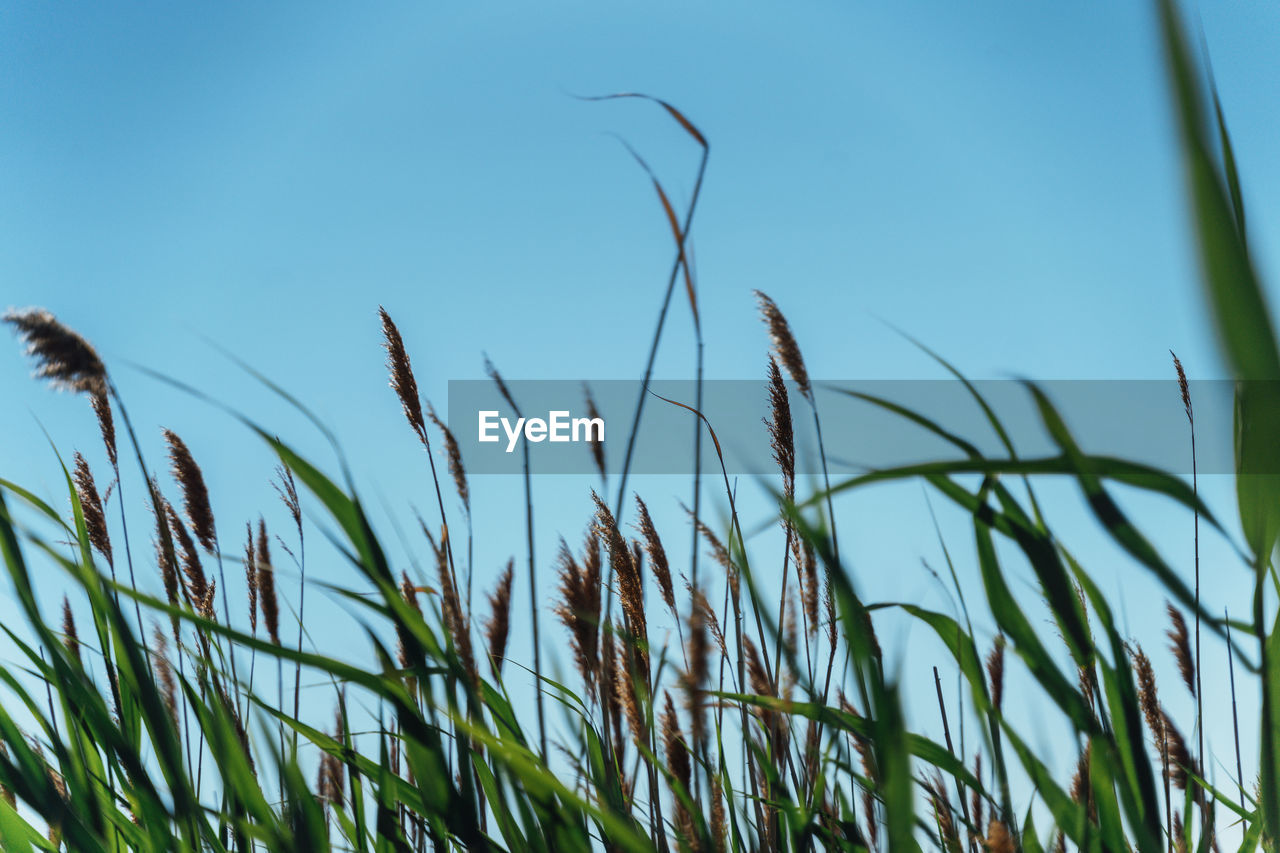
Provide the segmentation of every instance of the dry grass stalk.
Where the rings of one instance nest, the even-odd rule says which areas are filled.
[[[599,670],[597,651],[600,610],[600,593],[598,548],[594,532],[588,532],[585,563],[590,561],[590,555],[595,552],[595,578],[588,577],[589,570],[577,561],[565,541],[561,540],[556,562],[559,579],[559,600],[554,611],[569,632],[576,666],[590,695],[596,695],[596,674]]]
[[[490,618],[484,625],[488,653],[495,676],[500,676],[509,634],[511,594],[513,579],[514,557],[508,563],[493,593],[489,594]]]
[[[1196,696],[1196,671],[1187,624],[1181,612],[1171,603],[1167,603],[1167,610],[1171,623],[1171,627],[1167,633],[1170,643],[1170,648],[1173,653],[1180,675],[1192,696]]]
[[[380,306],[379,311],[388,358],[387,362],[391,377],[391,386],[400,400],[406,417],[424,445],[428,443],[418,387],[411,366],[409,357],[398,329],[385,309]]]
[[[49,311],[33,308],[7,311],[2,319],[14,328],[27,347],[27,353],[36,363],[35,377],[49,381],[55,388],[92,394],[105,393],[107,386],[106,369],[95,349],[81,336],[61,323]]]
[[[274,579],[274,574],[269,551],[269,541],[265,522],[260,516],[255,557],[258,594],[263,624],[272,643],[280,646],[279,623],[279,606]]]
[[[620,766],[624,744],[621,725],[623,694],[622,676],[619,670],[615,639],[615,631],[612,622],[607,621],[602,627],[601,654],[601,682],[600,687],[604,695],[604,703],[611,721],[614,747],[618,752],[617,759]]]
[[[669,563],[663,546],[644,501],[637,494],[635,497],[638,509],[638,521],[636,526],[643,538],[645,551],[651,564],[654,577],[658,584],[663,601],[674,616],[679,620],[679,616],[674,597],[674,590]]]
[[[976,844],[978,839],[977,830],[984,825],[984,805],[985,801],[978,789],[973,789],[971,793],[971,820],[970,841]],[[974,759],[974,777],[981,785],[982,777],[982,759],[981,752],[976,752]]]
[[[618,666],[615,685],[618,693],[618,701],[622,708],[630,730],[638,746],[647,747],[649,738],[649,730],[640,700],[641,691],[648,692],[646,674],[642,670],[639,653],[634,643],[623,642],[618,651],[620,662]]]
[[[712,846],[714,853],[724,853],[727,849],[727,817],[722,786],[719,776],[715,774],[712,779],[711,791],[712,797],[710,824]]]
[[[63,618],[63,635],[66,648],[79,664],[83,666],[80,644],[72,610],[68,598],[64,595],[62,612]]]
[[[1188,420],[1194,425],[1194,417],[1192,405],[1189,393],[1189,384],[1182,364],[1179,358],[1171,350],[1170,352],[1174,363],[1180,394]]]
[[[760,291],[754,291],[763,318],[768,328],[774,350],[785,368],[804,396],[812,401],[812,391],[807,371],[798,346],[785,317],[770,297]]]
[[[158,505],[153,501],[152,510],[156,525],[155,547],[157,560],[167,600],[170,605],[178,606],[180,590],[179,574],[175,555],[172,548],[172,533],[169,528],[169,520],[167,510],[167,502],[159,493],[157,485],[153,482],[151,488],[152,494],[159,501]],[[175,641],[177,641],[178,625],[177,616],[171,618]]]
[[[74,457],[74,480],[84,519],[87,537],[92,547],[113,567],[113,554],[103,504],[88,464],[80,452],[75,452]]]
[[[1092,822],[1097,822],[1097,812],[1092,790],[1090,777],[1091,757],[1091,746],[1087,745],[1080,755],[1073,776],[1070,791],[1071,798],[1074,803],[1085,806],[1088,819]]]
[[[427,415],[430,420],[442,433],[444,440],[448,467],[458,495],[467,513],[470,514],[469,488],[459,446],[453,434],[446,424],[438,416],[428,400],[427,407]]]
[[[1004,656],[1006,643],[1003,635],[997,635],[992,649],[988,656],[986,666],[990,682],[992,705],[997,712],[1002,711],[1004,679]]]
[[[1136,645],[1129,650],[1133,661],[1133,667],[1138,683],[1139,702],[1146,722],[1158,747],[1163,754],[1165,750],[1165,737],[1163,719],[1160,708],[1154,670],[1150,660],[1141,647]]]
[[[291,470],[286,465],[279,465],[275,467],[276,480],[272,480],[272,485],[287,509],[296,526],[301,527],[301,509],[295,480]]]
[[[109,462],[114,470],[118,468],[118,461],[115,426],[110,402],[105,389],[96,389],[91,396],[91,404],[99,425],[100,432],[108,457]]]
[[[206,552],[212,554],[216,549],[215,525],[207,488],[201,470],[184,442],[172,430],[164,429],[163,434],[169,449],[172,473],[181,488],[186,516],[192,532]]]

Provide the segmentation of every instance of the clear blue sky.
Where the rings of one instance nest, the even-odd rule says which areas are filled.
[[[475,5],[464,7],[417,3],[178,6],[10,3],[0,13],[0,304],[45,306],[95,342],[112,368],[156,464],[162,424],[180,432],[203,464],[227,539],[264,505],[281,531],[285,520],[267,483],[271,458],[235,423],[130,368],[141,363],[208,390],[319,455],[324,448],[305,425],[202,340],[208,337],[280,381],[335,428],[375,506],[430,505],[422,461],[385,381],[375,308],[385,304],[404,331],[424,394],[443,407],[448,379],[482,377],[482,350],[511,378],[633,378],[642,366],[673,247],[650,185],[609,132],[621,133],[647,157],[677,199],[687,199],[698,152],[658,109],[636,102],[585,104],[570,95],[642,90],[675,102],[711,139],[712,156],[694,235],[710,378],[762,378],[766,343],[749,291],[768,290],[787,313],[816,377],[938,377],[938,369],[885,325],[901,327],[978,377],[1156,378],[1170,375],[1168,348],[1176,349],[1195,379],[1223,375],[1198,285],[1151,3],[912,3]],[[1202,24],[1237,148],[1260,266],[1276,282],[1280,163],[1272,154],[1279,134],[1280,64],[1273,55],[1280,8],[1257,3],[1206,4]],[[53,498],[59,483],[37,421],[64,452],[80,447],[106,477],[87,406],[34,384],[14,345],[0,361],[0,473]],[[935,596],[919,560],[941,561],[917,486],[844,502],[846,538],[871,597]],[[487,584],[508,554],[522,555],[518,493],[508,480],[476,481],[476,527],[514,532],[476,542],[477,582]],[[1068,488],[1055,506],[1107,585],[1121,589],[1134,628],[1157,645],[1160,614],[1131,568],[1115,574]],[[541,591],[550,593],[555,537],[577,538],[588,512],[584,482],[538,482]],[[693,341],[686,311],[677,304],[658,365],[661,376],[689,376]],[[674,497],[688,498],[685,480],[640,481],[674,542],[687,542]],[[963,517],[943,517],[953,554],[972,551]],[[1160,530],[1183,536],[1187,519],[1152,512]],[[317,555],[315,576],[341,582],[344,568]]]

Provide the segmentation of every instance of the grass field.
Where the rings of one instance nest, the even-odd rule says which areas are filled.
[[[984,456],[941,424],[901,410],[901,418],[954,443],[956,458],[840,479],[823,472],[817,491],[797,494],[797,433],[812,430],[821,449],[822,418],[802,350],[777,302],[757,295],[771,344],[767,422],[778,473],[776,531],[785,543],[781,556],[751,549],[725,469],[693,472],[727,511],[723,524],[694,502],[695,559],[674,558],[640,494],[595,494],[584,538],[560,548],[553,609],[513,593],[518,578],[536,591],[536,567],[513,560],[491,588],[471,596],[471,507],[465,462],[445,424],[421,401],[408,347],[390,314],[380,313],[394,401],[427,453],[434,490],[421,522],[424,578],[395,572],[347,470],[329,475],[265,424],[234,414],[278,455],[277,493],[293,526],[270,531],[263,519],[216,519],[198,460],[179,436],[166,430],[167,459],[146,458],[111,373],[87,339],[38,308],[5,315],[42,380],[83,397],[101,429],[103,466],[78,453],[62,458],[68,513],[9,480],[0,480],[0,551],[27,625],[2,627],[25,661],[0,672],[0,846],[5,850],[609,850],[1142,851],[1274,848],[1280,821],[1280,660],[1274,551],[1279,533],[1280,351],[1246,239],[1244,203],[1225,121],[1170,2],[1160,13],[1207,302],[1237,384],[1237,519],[1216,518],[1202,502],[1194,481],[1080,449],[1047,395],[1027,386],[1057,453],[1046,457]],[[889,481],[917,481],[968,516],[982,585],[955,589],[955,613],[866,600],[840,552],[841,521],[832,496]],[[1161,584],[1168,601],[1168,637],[1127,637],[1096,576],[1055,537],[1035,496],[1038,479],[1053,476],[1077,483],[1103,535]],[[942,739],[915,733],[874,625],[890,609],[935,635],[950,656],[946,673],[933,669]],[[356,666],[307,619],[305,588],[280,589],[277,566],[305,575],[318,550],[350,567],[359,583],[329,590],[365,625],[373,656]],[[1015,667],[1071,721],[1078,758],[1073,775],[1061,778],[1007,714],[1006,668]],[[1201,646],[1204,636],[1227,641],[1235,725],[1258,733],[1256,755],[1205,750]],[[1255,589],[1233,622],[1200,607],[1200,530],[1242,537],[1238,556]],[[1142,491],[1184,510],[1195,532],[1194,582],[1186,582],[1113,497],[1118,488]],[[698,313],[695,279],[684,254],[702,174],[685,211],[653,180],[677,247],[663,305]],[[512,608],[529,609],[536,701],[506,689]],[[1001,556],[1013,549],[1033,572],[1053,629],[1027,618]],[[299,684],[329,682],[333,723],[320,729],[302,721]],[[34,572],[61,572],[66,599],[40,600]],[[138,466],[146,494],[121,494],[121,467]],[[571,678],[554,680],[543,652],[563,647]],[[648,629],[658,612],[680,627],[670,646]],[[705,153],[707,140],[677,108],[659,102]],[[304,512],[335,533],[328,543],[305,539]],[[1170,695],[1187,693],[1196,712],[1181,719],[1168,711]],[[1192,435],[1196,419],[1180,363],[1177,378]],[[515,532],[533,542],[531,496],[525,517]],[[975,621],[998,626],[993,643],[979,638]],[[977,720],[966,743],[951,721]],[[965,690],[947,699],[941,684],[959,678]],[[696,440],[720,449],[711,422]],[[659,322],[644,379],[647,383],[663,329]],[[164,597],[143,591],[158,572]]]

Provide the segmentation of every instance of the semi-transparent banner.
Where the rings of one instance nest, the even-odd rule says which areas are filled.
[[[1060,456],[1028,385],[1014,380],[974,381],[971,388],[952,380],[851,380],[815,382],[813,389],[831,471],[862,471],[966,456],[956,443],[892,407],[906,410],[994,459],[1010,455],[975,395],[980,394],[1021,458]],[[526,449],[533,473],[595,474],[600,457],[609,475],[622,471],[642,384],[631,380],[575,381],[547,380],[507,381],[506,386],[518,412],[490,380],[460,380],[449,382],[449,422],[469,474],[515,474],[523,472]],[[772,418],[768,384],[754,380],[705,380],[700,405],[695,381],[658,379],[650,383],[629,466],[634,474],[683,474],[692,471],[698,417],[676,403],[698,408],[715,431],[729,474],[776,474],[766,421]],[[1169,380],[1056,380],[1037,382],[1085,453],[1121,458],[1176,473],[1190,473],[1192,461],[1189,423],[1177,383]],[[1233,422],[1235,382],[1208,380],[1189,383],[1195,421],[1197,469],[1202,474],[1234,473]],[[813,408],[793,383],[787,383],[800,474],[819,471]],[[712,440],[702,426],[702,470],[720,470]]]

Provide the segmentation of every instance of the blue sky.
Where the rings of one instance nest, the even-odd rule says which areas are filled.
[[[180,432],[203,464],[227,538],[263,506],[282,531],[285,519],[269,488],[270,456],[230,419],[169,389],[130,366],[141,363],[207,390],[324,458],[315,433],[205,341],[228,348],[308,402],[339,435],[374,506],[430,505],[421,457],[385,382],[375,309],[383,303],[403,329],[425,395],[444,407],[447,380],[482,377],[482,350],[511,378],[635,378],[642,366],[673,248],[651,187],[610,133],[620,133],[647,158],[677,200],[688,199],[698,151],[657,109],[639,102],[584,103],[571,95],[641,90],[675,102],[711,139],[711,160],[694,234],[710,378],[763,378],[766,341],[749,292],[768,290],[790,319],[815,377],[937,378],[939,370],[889,327],[905,329],[976,377],[1155,378],[1170,376],[1168,349],[1177,350],[1194,379],[1223,375],[1198,285],[1163,70],[1149,4],[912,3],[487,5],[238,3],[207,7],[8,4],[0,14],[0,303],[45,306],[95,342],[112,368],[156,464],[162,424]],[[1280,9],[1255,3],[1208,5],[1199,13],[1243,172],[1258,265],[1275,282],[1280,165],[1271,154],[1280,78],[1272,47]],[[2,475],[56,497],[58,472],[40,431],[105,467],[85,404],[32,383],[15,345],[0,362]],[[919,561],[941,561],[918,486],[843,501],[850,547],[873,597],[936,596]],[[1050,487],[1066,527],[1122,595],[1133,626],[1157,644],[1161,615],[1132,569],[1114,575],[1070,488]],[[555,537],[577,538],[589,510],[583,482],[552,478],[537,484],[541,591],[549,593]],[[522,500],[509,480],[475,482],[477,528],[516,525]],[[693,344],[687,311],[677,303],[658,363],[660,376],[690,376]],[[638,481],[675,541],[688,541],[674,500],[688,498],[685,480]],[[508,534],[476,541],[478,585],[487,582],[523,540]],[[1162,533],[1182,537],[1187,519],[1135,500]],[[953,554],[972,551],[963,518],[942,515]],[[315,576],[342,581],[342,567],[316,557]],[[1207,483],[1229,516],[1229,483]],[[1235,572],[1213,585],[1227,604]]]

